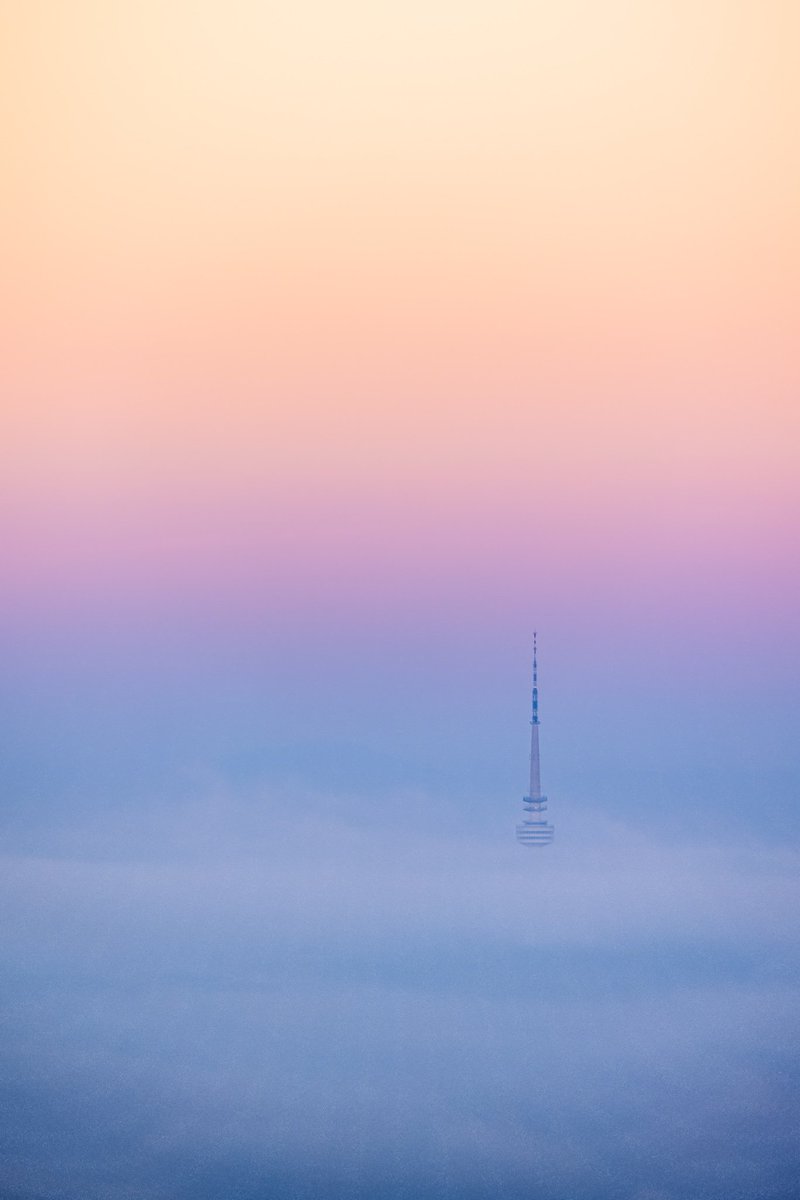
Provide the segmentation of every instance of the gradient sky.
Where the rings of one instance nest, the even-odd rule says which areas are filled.
[[[8,926],[0,960],[8,982],[3,1200],[195,1200],[284,1196],[674,1200],[794,1197],[791,1095],[796,1082],[798,755],[800,164],[799,6],[779,0],[386,1],[7,0],[0,14],[1,233],[0,471],[3,855]],[[559,841],[541,855],[512,842],[527,768],[529,656],[533,628],[541,638],[543,776]]]

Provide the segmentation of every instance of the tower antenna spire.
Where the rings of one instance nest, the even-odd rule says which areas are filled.
[[[534,631],[533,640],[533,671],[529,794],[523,798],[524,817],[522,823],[517,825],[517,838],[523,845],[534,846],[551,844],[554,836],[554,827],[546,821],[547,797],[542,793],[540,778],[538,690],[537,635]]]

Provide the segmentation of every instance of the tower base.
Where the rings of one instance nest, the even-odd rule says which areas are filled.
[[[517,825],[516,832],[518,841],[523,845],[532,846],[549,845],[554,839],[554,826],[544,821],[527,821]]]

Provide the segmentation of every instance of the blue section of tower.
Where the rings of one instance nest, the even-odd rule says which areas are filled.
[[[536,640],[537,636],[534,631],[533,669],[532,706],[532,719],[531,723],[535,725],[539,725],[538,704],[538,691],[537,668],[537,647]]]

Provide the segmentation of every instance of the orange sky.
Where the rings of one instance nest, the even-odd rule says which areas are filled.
[[[711,532],[727,544],[754,505],[761,523],[752,538],[775,537],[775,518],[795,496],[800,157],[797,138],[800,7],[783,2],[566,2],[323,2],[11,0],[2,10],[5,179],[2,199],[6,489],[14,513],[137,511],[166,520],[182,501],[234,521],[238,507],[279,501],[296,513],[334,493],[375,514],[400,505],[411,530],[437,520],[457,541],[461,522],[539,511],[545,494],[567,527],[588,503],[619,518],[634,504],[642,521],[670,510],[685,530],[710,502],[725,511]]]

